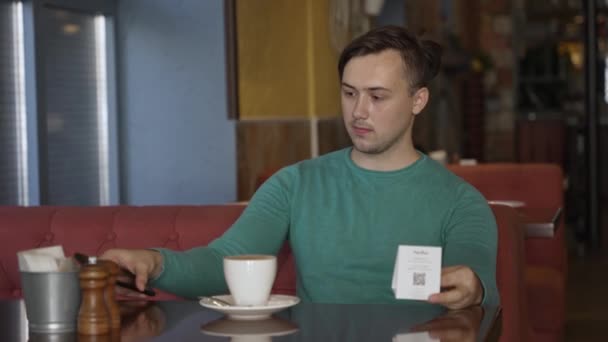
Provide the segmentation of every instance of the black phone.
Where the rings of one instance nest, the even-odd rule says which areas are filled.
[[[116,285],[136,292],[144,294],[148,296],[155,296],[156,292],[152,289],[147,287],[142,291],[137,288],[134,283],[125,282],[123,281],[117,280]],[[90,259],[87,255],[80,253],[74,253],[74,259],[82,265],[90,264]],[[122,272],[127,274],[134,281],[135,276],[129,271],[121,267]]]
[[[133,283],[124,282],[117,279],[116,284],[116,285],[130,290],[135,291],[139,293],[142,293],[148,296],[155,296],[156,294],[154,290],[150,288],[146,287],[143,291],[139,290]]]

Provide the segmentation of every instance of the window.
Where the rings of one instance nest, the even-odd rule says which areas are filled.
[[[0,205],[28,205],[27,176],[27,158],[26,125],[23,54],[23,8],[21,2],[0,2]]]
[[[106,19],[104,15],[92,12],[44,6],[36,8],[35,31],[36,35],[38,79],[39,136],[41,204],[66,205],[98,205],[109,204],[109,158],[107,72],[106,33]]]
[[[0,0],[0,205],[101,205],[118,203],[118,169],[113,26],[114,2],[103,0],[57,0],[13,1]]]

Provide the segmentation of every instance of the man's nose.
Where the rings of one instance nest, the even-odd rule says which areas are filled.
[[[356,101],[353,110],[353,117],[356,119],[365,119],[369,117],[369,115],[368,104],[365,96],[359,96]]]

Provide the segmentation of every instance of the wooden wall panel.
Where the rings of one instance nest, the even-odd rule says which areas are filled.
[[[344,126],[343,120],[340,116],[339,118],[325,119],[318,121],[319,152],[319,155],[322,155],[352,145],[350,138]]]
[[[237,123],[238,200],[243,201],[249,200],[259,184],[260,179],[283,167],[311,157],[310,121],[306,119],[300,120],[280,120],[242,121]],[[320,119],[317,124],[318,130],[318,138],[319,156],[352,145],[341,118]]]
[[[275,170],[280,168],[311,157],[310,130],[309,120],[282,120],[242,121],[237,123],[238,200],[243,201],[249,200],[255,191],[258,177],[270,170]]]

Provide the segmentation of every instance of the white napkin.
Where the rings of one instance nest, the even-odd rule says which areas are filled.
[[[17,254],[19,267],[20,271],[33,272],[43,272],[66,271],[72,268],[72,262],[68,259],[66,259],[62,246],[52,246],[48,247],[27,250],[18,252]]]

